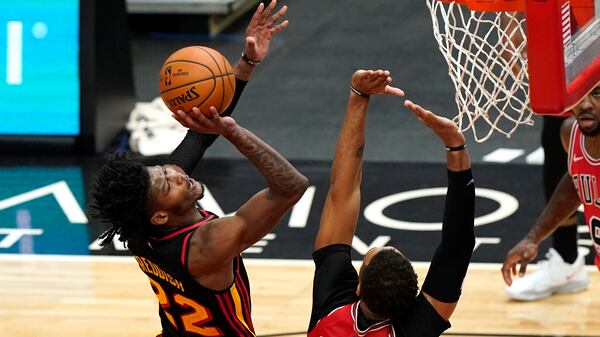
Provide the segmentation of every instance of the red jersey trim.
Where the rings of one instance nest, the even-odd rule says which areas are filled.
[[[253,331],[249,331],[242,322],[240,322],[236,314],[235,308],[233,305],[232,301],[228,295],[229,293],[217,295],[221,308],[231,326],[238,332],[239,336],[250,336],[254,337],[255,335]]]
[[[241,319],[243,319],[243,314],[241,318],[238,316],[238,312],[235,307],[235,299],[232,297],[235,296],[231,293],[231,289],[235,287],[235,282],[229,292],[223,295],[226,304],[229,309],[229,311],[232,316],[233,320],[237,325],[240,328],[247,333],[248,333],[252,336],[255,336],[253,332],[249,331],[249,327],[246,327],[244,323]]]
[[[214,217],[213,215],[209,215],[208,218],[204,219],[201,221],[197,223],[181,229],[166,236],[161,238],[155,239],[158,241],[162,241],[170,239],[185,232],[196,228],[200,226],[213,219]]]
[[[591,156],[587,151],[586,147],[585,146],[585,135],[584,135],[580,132],[579,131],[580,148],[583,155],[585,157],[587,162],[591,165],[596,166],[600,165],[600,158],[596,159]]]
[[[241,318],[244,322],[248,329],[253,331],[254,329],[253,325],[251,320],[250,309],[248,305],[247,299],[244,293],[244,290],[239,286],[244,282],[239,282],[235,282],[239,303],[239,304],[241,308],[240,313],[242,316]]]
[[[360,302],[360,300],[352,304],[351,311],[352,318],[355,332],[360,336],[364,336],[372,332],[376,331],[390,327],[392,331],[392,335],[395,336],[395,332],[392,326],[390,326],[390,320],[388,319],[374,324],[370,326],[364,330],[360,330],[357,323],[358,310]]]
[[[235,280],[236,287],[238,288],[239,294],[241,298],[243,307],[244,307],[243,313],[245,318],[245,320],[251,330],[254,331],[253,323],[251,317],[251,304],[250,295],[242,276],[240,271],[241,257],[238,256],[237,261],[237,268],[236,272],[237,276]]]
[[[238,322],[244,326],[246,330],[248,330],[254,337],[255,335],[253,331],[252,324],[248,324],[248,308],[244,302],[235,283],[230,292],[230,296],[232,303],[236,316]]]
[[[187,268],[186,259],[187,253],[187,249],[188,243],[193,232],[190,232],[185,238],[183,242],[182,250],[181,255],[181,264]]]
[[[569,142],[568,155],[568,170],[570,175],[572,176],[571,167],[572,167],[573,159],[572,157],[575,151],[575,145],[577,141],[576,132],[576,128],[578,127],[577,122],[574,122],[572,128],[570,132]]]
[[[239,336],[244,336],[244,335],[234,323],[231,319],[229,310],[225,304],[222,295],[216,295],[216,297],[218,301],[222,311],[225,317],[229,323],[232,328],[237,332]]]

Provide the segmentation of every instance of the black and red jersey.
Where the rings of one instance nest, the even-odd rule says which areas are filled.
[[[218,216],[203,210],[199,210],[203,215],[203,219],[197,223],[160,237],[154,238],[151,242],[152,250],[146,255],[134,256],[140,267],[148,277],[152,288],[159,302],[159,313],[163,330],[162,337],[221,336],[255,336],[251,318],[251,306],[249,280],[241,256],[237,256],[233,262],[234,281],[229,288],[219,291],[208,289],[199,284],[188,272],[187,266],[189,243],[194,231]]]

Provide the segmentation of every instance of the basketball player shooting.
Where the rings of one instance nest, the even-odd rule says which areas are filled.
[[[474,246],[474,184],[471,172],[469,156],[465,147],[465,138],[454,123],[447,119],[436,115],[409,101],[404,105],[411,110],[424,125],[430,128],[446,147],[448,186],[441,241],[435,253],[421,292],[418,291],[417,277],[409,260],[395,247],[383,247],[373,248],[365,255],[358,275],[351,262],[351,244],[356,228],[360,203],[360,190],[367,112],[370,96],[383,94],[402,97],[402,90],[390,86],[391,80],[389,71],[358,70],[352,77],[351,89],[346,112],[338,140],[331,173],[330,186],[322,214],[313,256],[316,267],[313,284],[313,300],[311,317],[308,330],[308,337],[329,336],[438,336],[450,326],[449,320],[459,300],[462,285]]]
[[[213,119],[208,119],[196,109],[188,114],[179,111],[176,119],[191,130],[164,165],[147,167],[123,154],[113,155],[98,172],[91,193],[93,200],[90,206],[91,216],[111,225],[101,237],[103,245],[110,244],[115,237],[124,242],[133,254],[141,270],[147,275],[158,302],[163,336],[255,336],[250,313],[249,280],[240,254],[272,230],[284,215],[300,198],[308,186],[307,179],[276,151],[229,117],[246,83],[259,61],[267,56],[271,38],[287,25],[287,21],[275,23],[287,11],[285,6],[271,16],[276,4],[275,0],[267,7],[260,4],[247,29],[245,55],[234,68],[237,83],[234,101],[221,117],[212,106]],[[206,150],[214,141],[221,134],[254,165],[265,179],[267,187],[257,193],[239,208],[235,215],[221,218],[200,208],[197,202],[203,197],[205,186],[190,176]]]

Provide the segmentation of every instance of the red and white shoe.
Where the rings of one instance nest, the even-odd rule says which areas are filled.
[[[589,282],[589,278],[585,267],[584,254],[580,251],[576,260],[573,264],[566,263],[558,253],[551,247],[546,255],[546,260],[538,261],[536,270],[532,273],[521,278],[514,280],[511,286],[506,289],[507,295],[514,300],[523,301],[534,301],[543,299],[555,294],[578,292],[587,289]]]

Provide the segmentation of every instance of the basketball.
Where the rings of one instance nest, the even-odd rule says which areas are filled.
[[[159,78],[159,90],[161,98],[171,112],[179,110],[186,112],[191,111],[193,107],[198,107],[205,115],[209,115],[209,107],[214,105],[220,114],[229,106],[233,98],[235,89],[235,77],[231,66],[227,59],[218,51],[204,46],[190,46],[178,50],[168,57],[161,67]]]

